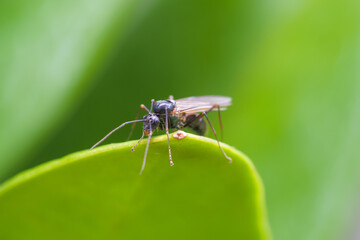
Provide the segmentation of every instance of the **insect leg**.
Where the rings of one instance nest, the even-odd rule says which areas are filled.
[[[135,118],[135,120],[137,120],[139,116],[141,109],[143,109],[147,111],[149,113],[150,113],[149,110],[144,106],[146,105],[141,104],[137,114]],[[136,122],[134,122],[131,127],[131,128],[130,132],[126,141],[129,141],[133,133],[134,127],[135,129]]]
[[[113,133],[124,126],[131,123],[139,122],[143,122],[145,120],[136,120],[132,121],[129,121],[122,124],[114,129],[110,132],[98,142],[89,149],[91,150],[101,143],[102,142]]]
[[[134,145],[131,150],[133,153],[136,147],[139,143],[144,137],[144,132],[145,134],[144,130],[141,137],[135,145],[135,147]]]
[[[150,113],[151,113],[153,109],[153,107],[155,100],[153,98],[151,101],[151,106],[149,114]]]
[[[210,109],[205,112],[202,112],[196,117],[189,122],[186,123],[183,127],[183,128],[187,127],[192,123],[196,121],[205,115],[205,113],[207,113],[211,111],[216,107],[220,107],[218,106],[220,105],[216,104],[215,105],[210,108]]]
[[[221,112],[219,104],[217,107],[218,111],[218,115],[220,127],[221,133],[220,132],[221,137],[221,141],[223,141],[224,137],[223,134],[224,130],[223,132],[223,126],[221,116]]]
[[[217,141],[219,147],[224,155],[229,161],[230,164],[232,161],[232,159],[226,155],[226,154],[222,148],[219,141],[217,136],[216,133],[216,132],[211,123],[206,113],[207,112],[203,112],[203,113],[207,120],[214,134]]]
[[[169,136],[168,120],[168,110],[166,107],[165,112],[166,115],[165,126],[166,131],[168,142],[169,157],[170,161],[170,166],[173,166],[174,164],[172,160],[171,151]]]
[[[152,135],[152,131],[151,126],[150,124],[150,134],[149,134],[146,148],[144,156],[144,158],[142,166],[140,173],[140,175],[141,175],[145,167],[147,155],[150,141]]]

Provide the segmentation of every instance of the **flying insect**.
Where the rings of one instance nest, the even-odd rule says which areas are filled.
[[[133,152],[135,148],[144,137],[146,134],[148,138],[142,166],[140,173],[141,175],[145,167],[148,150],[151,137],[155,130],[165,130],[167,135],[170,165],[171,166],[175,165],[172,160],[170,143],[169,138],[169,130],[177,129],[178,130],[188,127],[200,135],[204,135],[206,131],[206,123],[204,119],[205,118],[214,134],[219,147],[223,154],[229,161],[231,163],[232,159],[228,157],[221,146],[215,131],[207,115],[210,111],[217,110],[221,129],[222,130],[221,112],[231,105],[232,100],[230,97],[220,96],[205,96],[191,97],[174,100],[171,95],[168,100],[152,100],[150,110],[143,104],[141,104],[135,120],[131,121],[125,122],[111,131],[91,148],[92,149],[97,146],[113,133],[127,124],[133,124],[129,137],[130,138],[136,123],[139,122],[143,122],[143,132],[141,137],[131,150]],[[139,120],[137,119],[142,109],[148,113]]]

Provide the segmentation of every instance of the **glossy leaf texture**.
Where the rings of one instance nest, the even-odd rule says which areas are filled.
[[[134,152],[129,151],[136,141],[108,145],[72,154],[60,159],[46,163],[18,175],[4,184],[0,189],[1,235],[4,239],[119,239],[221,239],[225,238],[252,239],[271,239],[264,204],[264,191],[262,182],[255,168],[247,157],[235,149],[224,144],[224,149],[234,160],[230,165],[219,149],[216,141],[190,134],[183,140],[171,138],[172,152],[175,163],[174,167],[169,167],[166,134],[152,139],[146,167],[142,175],[139,175],[145,148],[146,141],[142,142]]]

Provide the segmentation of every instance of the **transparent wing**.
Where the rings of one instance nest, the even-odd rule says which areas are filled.
[[[231,105],[232,100],[230,97],[220,96],[201,96],[197,97],[191,97],[175,100],[178,113],[179,112],[194,113],[199,112],[206,111],[208,110],[216,104],[220,106],[220,110],[225,110],[227,106]],[[217,108],[213,109],[217,111]]]

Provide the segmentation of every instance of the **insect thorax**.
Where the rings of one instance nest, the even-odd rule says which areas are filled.
[[[168,117],[168,125],[169,129],[182,129],[185,123],[181,116],[182,115],[176,114],[170,114]],[[166,122],[165,115],[163,114],[159,115],[158,115],[160,120],[160,124],[159,128],[162,130],[165,130],[166,128]]]
[[[175,102],[172,100],[159,100],[154,103],[154,113],[159,114],[165,114],[166,109],[167,109],[169,114],[170,113],[175,109]]]

